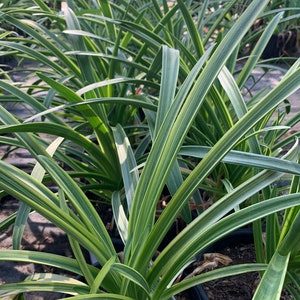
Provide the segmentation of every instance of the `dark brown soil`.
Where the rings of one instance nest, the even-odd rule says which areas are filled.
[[[253,273],[240,274],[242,275],[228,277],[202,284],[206,291],[210,300],[251,300],[258,284],[260,279],[260,274],[257,272],[251,272]],[[225,247],[220,253],[224,254],[232,259],[232,264],[237,264],[252,263],[256,261],[254,248],[254,244],[240,244],[230,247]],[[292,299],[290,295],[285,291],[284,291],[281,297],[282,300]]]
[[[259,273],[248,273],[237,276],[233,276],[214,281],[208,282],[203,285],[210,299],[215,300],[223,300],[227,299],[238,300],[245,300],[252,299],[252,296],[259,279]],[[254,244],[247,245],[241,244],[231,247],[227,247],[222,251],[219,252],[233,259],[232,260],[232,264],[236,264],[251,263],[255,262],[254,248]]]

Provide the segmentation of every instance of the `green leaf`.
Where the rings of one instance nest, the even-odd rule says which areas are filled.
[[[96,278],[94,280],[90,287],[90,294],[94,294],[97,293],[98,289],[101,287],[102,283],[110,270],[111,270],[112,264],[116,262],[116,256],[112,256],[105,264],[98,273]]]
[[[27,19],[19,20],[7,14],[2,15],[6,21],[10,23],[17,28],[26,33],[31,37],[32,37],[34,41],[38,41],[38,46],[42,45],[49,55],[44,55],[42,51],[37,51],[37,50],[18,42],[0,41],[0,44],[5,47],[9,47],[20,51],[23,55],[27,55],[35,61],[42,63],[44,65],[48,66],[52,69],[57,73],[66,76],[71,69],[71,73],[76,74],[77,77],[80,77],[80,72],[78,66],[69,57],[65,55],[61,49],[69,48],[66,43],[63,42],[63,39],[45,28],[43,28],[37,23]],[[50,18],[54,18],[58,27],[61,26],[60,22],[57,22],[58,18],[56,12],[55,12],[50,15]],[[63,62],[68,70],[55,61],[52,60],[51,57],[56,57],[58,62]],[[40,13],[40,11],[35,11],[31,13]]]
[[[156,136],[164,121],[168,111],[172,105],[176,92],[177,83],[177,79],[179,71],[179,51],[163,46],[162,49],[162,69],[161,86],[167,86],[168,88],[164,89],[160,89],[158,108],[155,120],[155,126],[153,129],[150,122],[149,126],[152,136],[152,140],[155,140]],[[178,162],[175,162],[174,165],[166,182],[166,184],[171,195],[175,194],[179,186],[182,184],[183,180],[181,172],[179,166]],[[181,212],[183,218],[188,224],[191,220],[191,215],[190,210],[188,202]]]
[[[278,253],[281,255],[286,256],[290,253],[294,254],[298,252],[300,248],[300,238],[298,232],[299,234],[300,222],[300,210],[299,210],[294,218],[289,220],[284,221],[288,222],[289,228],[288,232],[286,234],[283,238],[279,243],[278,248]]]
[[[208,209],[202,213],[180,233],[176,237],[161,253],[154,263],[152,269],[149,273],[149,282],[155,282],[160,275],[163,269],[171,273],[169,279],[162,278],[167,286],[168,279],[172,281],[174,275],[180,271],[180,265],[182,268],[189,259],[213,242],[213,235],[216,235],[217,239],[221,238],[222,234],[213,227],[226,221],[220,220],[235,207],[282,176],[282,173],[264,170],[246,181],[227,194],[215,203]],[[181,202],[175,202],[171,201],[165,209],[163,213],[155,225],[147,240],[147,249],[151,254],[151,246],[157,247],[157,243],[158,237],[169,225],[173,215],[180,209]],[[238,228],[259,218],[251,212],[249,215],[243,214],[248,211],[256,208],[258,214],[267,214],[271,212],[262,208],[267,203],[261,202],[236,212],[225,219],[232,218],[236,218],[237,225],[236,229]],[[235,228],[233,221],[228,221],[227,226],[228,232],[224,232],[225,228],[224,224],[218,228],[226,234]],[[298,148],[297,146],[289,152],[287,158],[295,160],[298,156]],[[296,200],[297,196],[294,194],[286,196]],[[278,197],[279,203],[288,206],[292,203],[281,203]],[[206,241],[202,240],[208,233],[208,238]],[[175,249],[181,249],[179,254]],[[187,246],[187,253],[183,250]],[[167,257],[172,257],[171,262]],[[272,205],[270,200],[268,205]],[[261,205],[261,210],[257,209]],[[194,237],[198,236],[199,240]],[[142,254],[146,255],[146,251]],[[177,205],[177,210],[174,209]],[[173,266],[168,266],[169,263]]]
[[[281,19],[283,14],[282,12],[281,12],[276,15],[264,29],[262,35],[251,52],[251,54],[246,63],[243,67],[236,81],[237,81],[238,86],[241,88],[246,82],[261,56],[268,42]]]
[[[168,119],[165,117],[163,129],[162,128],[158,131],[161,132],[159,142],[157,136],[155,139],[157,146],[151,149],[150,155],[147,160],[148,167],[144,169],[138,185],[142,191],[137,191],[135,194],[136,201],[131,213],[131,219],[132,229],[129,228],[130,234],[134,232],[140,236],[145,234],[141,231],[146,226],[145,220],[150,217],[149,213],[150,211],[155,215],[155,208],[151,209],[150,208],[154,203],[153,199],[157,198],[159,193],[158,186],[161,186],[165,183],[159,178],[163,175],[167,175],[161,171],[162,169],[157,167],[157,162],[165,162],[168,166],[168,162],[160,159],[161,153],[160,153],[164,148],[163,146],[169,134],[169,130],[173,130],[173,124],[175,120],[175,116],[177,115],[197,76],[199,71],[208,58],[213,48],[209,48],[191,71],[187,79],[181,87],[176,96],[173,102],[173,104],[168,111]],[[145,195],[145,189],[151,185],[153,185],[153,190],[150,197],[149,191]],[[144,225],[138,226],[134,225],[135,220],[139,220]],[[170,147],[167,155],[175,155]],[[145,206],[145,208],[141,210],[141,200]],[[154,172],[158,172],[159,177],[154,176]],[[146,195],[151,199],[146,201]],[[148,169],[147,175],[143,175]],[[144,180],[148,183],[143,183]],[[144,179],[141,178],[144,176]]]
[[[187,97],[182,99],[180,93],[177,94],[178,102],[185,101],[179,113],[175,110],[170,109],[164,123],[159,132],[155,140],[139,182],[136,192],[132,209],[134,214],[129,223],[129,234],[133,236],[133,245],[138,245],[141,240],[151,229],[153,225],[156,206],[159,197],[164,184],[187,132],[194,118],[210,88],[228,58],[243,36],[267,3],[267,1],[253,1],[217,47],[209,60],[198,77],[192,89]],[[239,122],[221,138],[210,153],[205,156],[205,157],[194,170],[185,182],[173,197],[172,201],[180,201],[180,203],[185,203],[196,189],[198,185],[212,170],[216,165],[244,134],[258,121],[260,117],[256,115],[258,108],[251,110],[251,114]],[[130,265],[142,265],[146,269],[146,263],[152,258],[144,256],[146,249],[139,249],[139,255],[133,255]],[[289,89],[284,89],[285,92],[292,92],[299,86],[299,82],[296,83],[296,71]],[[167,227],[171,226],[171,223],[177,215],[177,211],[172,211],[169,216],[170,222]],[[282,98],[275,94],[273,89],[273,94],[268,96],[273,99],[272,95],[276,99],[282,101]],[[261,109],[260,114],[266,113],[266,109]],[[188,84],[190,79],[188,77],[185,83]],[[153,251],[150,255],[151,257],[155,250]]]
[[[128,238],[128,220],[122,203],[121,202],[120,196],[119,192],[113,192],[111,200],[113,212],[114,217],[119,234],[124,244],[125,244]]]
[[[5,219],[0,222],[0,232],[1,232],[7,229],[10,225],[14,224],[15,220],[17,216],[17,212],[14,213],[7,217]]]
[[[77,241],[69,235],[68,238],[69,242],[73,255],[75,258],[81,270],[86,283],[91,286],[91,284],[94,280],[93,276],[89,268],[89,265],[87,264],[85,255],[83,254],[83,250],[79,242]],[[70,214],[65,196],[61,189],[58,190],[58,195],[61,209],[65,212],[65,213]]]
[[[40,162],[42,165],[57,184],[63,191],[75,210],[88,231],[95,236],[97,236],[104,248],[106,249],[107,255],[114,255],[115,251],[110,238],[102,221],[100,217],[94,208],[91,202],[72,178],[64,171],[52,160],[45,157],[40,157]]]
[[[238,275],[250,272],[264,271],[268,266],[264,264],[240,264],[226,267],[219,268],[205,273],[197,275],[191,278],[185,279],[173,285],[165,290],[161,295],[161,299],[168,299],[173,296],[194,286],[207,282],[230,276]]]
[[[32,123],[24,123],[16,125],[4,126],[0,126],[0,133],[9,133],[26,132],[30,133],[34,132],[51,134],[57,136],[59,136],[72,141],[82,148],[90,154],[91,161],[101,170],[107,173],[105,157],[100,163],[98,160],[99,156],[102,156],[99,147],[94,143],[87,137],[68,126],[54,123],[42,122],[34,122]]]
[[[163,223],[168,229],[173,216],[177,214],[178,210],[174,210],[175,202],[179,202],[177,208],[180,209],[183,199],[190,199],[188,198],[204,177],[200,176],[200,174],[208,175],[213,168],[228,151],[224,150],[234,146],[233,140],[245,133],[259,120],[259,114],[268,111],[267,107],[272,109],[274,105],[285,98],[284,93],[289,91],[290,92],[294,91],[297,86],[299,86],[299,77],[300,69],[289,77],[290,80],[281,82],[281,84],[284,84],[284,89],[279,85],[259,103],[251,110],[225,134],[205,157],[201,161],[185,181],[184,183],[173,197],[172,202],[174,202],[174,206],[169,204],[164,211],[165,215],[165,221],[169,220],[169,223]]]
[[[188,33],[191,37],[191,41],[193,42],[197,55],[198,60],[204,53],[204,45],[198,30],[196,26],[193,18],[188,7],[184,1],[178,1],[178,5],[184,19],[188,32]]]
[[[48,173],[53,172],[58,182],[67,195],[74,198],[69,198],[75,205],[75,207],[80,207],[79,214],[83,216],[83,221],[73,213],[70,215],[66,213],[60,208],[58,199],[49,189],[24,172],[0,160],[0,187],[4,189],[11,195],[22,201],[42,215],[50,221],[70,235],[82,245],[97,256],[100,262],[104,264],[108,258],[115,254],[115,250],[104,226],[96,212],[90,208],[91,204],[73,180],[63,171],[56,165],[52,170],[53,162],[51,163],[45,158],[39,161]],[[91,211],[92,215],[87,214],[86,211]],[[98,232],[95,228],[99,228]],[[98,237],[96,240],[95,235]],[[67,186],[65,189],[65,183]],[[88,230],[90,227],[91,231]]]
[[[113,130],[114,137],[120,165],[122,174],[126,197],[128,209],[130,213],[133,198],[138,181],[139,177],[137,166],[133,151],[130,145],[129,140],[126,135],[123,129],[119,124]]]
[[[33,251],[23,250],[1,250],[0,261],[10,261],[14,262],[33,263],[40,264],[62,269],[79,275],[83,275],[80,269],[76,260],[71,258],[50,253]],[[89,267],[94,276],[96,276],[99,270],[96,267],[90,266]]]
[[[0,80],[0,88],[4,89],[5,90],[9,93],[16,96],[19,99],[23,102],[27,104],[36,111],[38,112],[42,112],[48,108],[41,104],[38,100],[31,96],[27,93],[22,91],[21,89],[10,84],[4,81]],[[50,120],[56,123],[61,124],[63,123],[58,117],[53,114],[49,114],[48,117]],[[1,119],[4,119],[4,108],[2,108],[1,111]]]
[[[91,108],[95,105],[100,104],[98,103],[105,104],[113,104],[126,105],[130,105],[143,108],[148,109],[152,111],[156,111],[158,107],[150,102],[147,102],[142,99],[134,98],[135,99],[130,98],[120,97],[115,97],[113,98],[94,98],[86,100],[84,102],[68,104],[60,105],[47,109],[42,112],[36,114],[28,118],[23,122],[28,123],[40,117],[48,115],[49,113],[53,113],[70,108],[80,106],[91,106]],[[91,89],[98,87],[97,86],[98,84],[94,84],[96,85],[91,85],[86,88]],[[106,85],[105,83],[101,82],[102,83],[99,83],[100,86],[104,86]],[[138,82],[141,83],[140,79]],[[108,82],[110,83],[106,83],[109,84],[112,82]]]
[[[115,270],[127,279],[139,286],[146,292],[148,298],[149,296],[150,298],[150,289],[147,282],[145,278],[134,269],[124,264],[116,263],[115,263],[110,267]]]
[[[22,146],[28,150],[32,155],[35,159],[40,154],[44,155],[48,155],[44,148],[43,148],[37,140],[37,138],[34,134],[30,133],[15,133],[15,135],[18,139]],[[4,128],[9,127],[9,125],[19,125],[20,123],[17,119],[2,106],[0,106],[0,118],[1,122],[5,125],[0,126],[0,130]]]
[[[89,57],[85,56],[78,56],[76,57],[78,65],[81,71],[82,81],[84,84],[91,83],[95,82],[94,77],[94,70],[93,70],[88,66],[90,66],[90,62]],[[77,17],[71,8],[68,6],[64,11],[64,16],[66,21],[67,27],[70,30],[80,30],[80,23]],[[82,36],[74,35],[68,35],[70,43],[71,43],[73,49],[78,50],[85,51],[86,47]]]
[[[103,299],[120,300],[136,300],[133,298],[117,294],[112,294],[114,293],[108,294],[109,293],[105,293],[103,294],[92,294],[76,296],[74,296],[70,299],[78,300],[82,300],[87,299],[87,300],[91,299],[95,299],[95,300],[99,299]],[[70,298],[65,298],[68,299]]]
[[[0,296],[12,296],[17,295],[21,293],[27,292],[42,291],[56,292],[65,293],[73,295],[82,294],[87,294],[90,288],[85,284],[77,280],[72,278],[51,273],[37,273],[33,275],[28,277],[27,277],[25,281],[16,283],[5,284],[0,286]]]
[[[253,153],[232,150],[220,161],[225,163],[241,165],[251,167],[256,167],[262,169],[266,169],[300,175],[300,165],[297,163],[286,159],[267,156]],[[200,158],[204,158],[209,152],[213,148],[205,146],[183,146],[180,151],[179,154],[183,156],[188,156]],[[294,144],[297,145],[298,141]]]
[[[257,288],[253,297],[254,300],[266,299],[267,300],[279,300],[280,298],[287,270],[290,256],[289,254],[285,255],[281,255],[278,251],[276,251],[268,265],[267,269],[264,273]]]
[[[25,225],[27,221],[31,208],[24,203],[22,202],[21,201],[20,205],[14,225],[13,232],[13,240],[12,238],[13,249],[19,249],[21,244],[23,233],[24,233]],[[44,179],[45,171],[42,166],[38,163],[37,162],[32,171],[31,176],[40,182]],[[48,147],[46,150],[49,155],[53,156],[55,152],[60,145],[63,141],[63,138],[58,138],[52,142]]]
[[[109,172],[113,177],[113,175],[117,176],[119,169],[116,164],[115,155],[115,151],[110,129],[107,125],[109,123],[106,119],[106,113],[104,119],[101,118],[101,115],[97,115],[97,111],[95,107],[91,109],[88,105],[83,107],[78,105],[79,110],[88,121],[95,131],[100,146],[99,148],[103,153],[102,160],[106,162],[106,170],[113,170],[116,172]],[[79,103],[84,101],[82,98],[69,88],[62,84],[42,74],[39,74],[40,78],[44,80],[47,83],[53,88],[63,95],[69,101],[73,103]]]
[[[155,137],[163,122],[168,110],[172,104],[176,92],[178,72],[179,72],[179,53],[177,50],[173,49],[163,46],[162,51],[162,67],[161,86],[168,86],[168,89],[160,89],[158,108],[156,119],[155,130],[153,135],[155,139]],[[169,75],[172,74],[172,76]]]
[[[205,249],[205,248],[224,236],[240,227],[259,219],[267,215],[299,204],[300,202],[299,194],[294,194],[273,198],[253,205],[236,212],[207,227],[201,224],[207,224],[208,219],[206,216],[204,223],[199,217],[187,226],[160,254],[153,264],[152,269],[149,274],[148,280],[150,287],[153,283],[151,273],[155,271],[163,272],[164,275],[158,284],[155,289],[155,293],[159,294],[166,289],[167,285],[177,276],[179,270],[178,266],[183,266],[188,260],[191,254],[196,255]],[[282,268],[278,273],[279,276],[283,276],[284,269]],[[166,257],[172,257],[171,261]],[[286,257],[282,260],[286,263]],[[179,248],[181,252],[177,252]]]

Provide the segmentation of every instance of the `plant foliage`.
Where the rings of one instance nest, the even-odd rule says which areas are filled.
[[[246,82],[257,65],[265,47],[282,18],[282,13],[274,14],[242,68],[236,73],[238,56],[245,37],[255,20],[263,16],[268,0],[252,1],[247,8],[235,13],[236,6],[242,2],[237,0],[222,5],[217,1],[202,1],[196,9],[194,2],[179,0],[170,7],[166,1],[148,1],[137,7],[133,1],[69,1],[62,11],[47,6],[43,1],[35,0],[35,6],[20,8],[6,7],[1,10],[1,21],[21,30],[18,34],[1,35],[0,46],[14,53],[21,63],[28,60],[35,63],[30,69],[32,77],[20,82],[13,81],[14,73],[2,71],[6,78],[1,81],[0,140],[3,144],[28,150],[37,163],[30,174],[6,162],[4,156],[0,163],[0,185],[3,195],[13,196],[22,203],[19,211],[0,224],[2,230],[14,222],[21,225],[13,232],[14,250],[1,250],[0,260],[38,263],[57,267],[80,276],[75,279],[53,274],[35,274],[24,281],[0,286],[0,295],[13,297],[28,291],[54,291],[68,294],[74,299],[168,299],[193,286],[210,280],[253,271],[263,272],[263,276],[255,294],[254,299],[278,299],[285,282],[292,295],[297,295],[300,285],[297,275],[299,255],[297,232],[299,217],[299,149],[297,135],[286,136],[287,129],[299,121],[298,115],[285,124],[282,120],[286,116],[279,109],[287,97],[299,88],[299,60],[288,70],[280,83],[273,90],[260,93],[245,101],[243,92]],[[253,222],[258,263],[227,267],[178,281],[178,275],[208,247],[232,231]],[[67,234],[73,254],[71,259],[52,254],[19,250],[20,242],[26,220],[31,210],[37,211]],[[117,253],[104,223],[95,208],[94,201],[105,201],[112,206],[117,229],[124,244],[123,253]],[[159,248],[176,219],[182,217],[188,225],[156,256]],[[8,103],[21,104],[34,112],[25,117],[15,115],[4,105]],[[157,211],[164,188],[170,193],[170,200],[158,216]],[[285,173],[291,182],[285,193],[275,187]],[[86,262],[81,248],[88,250],[100,265],[100,269]],[[267,246],[262,248],[262,220],[266,220]],[[54,192],[46,185],[51,181],[58,190]],[[48,134],[55,138],[48,142],[41,134]],[[197,215],[192,219],[191,207],[196,207]]]

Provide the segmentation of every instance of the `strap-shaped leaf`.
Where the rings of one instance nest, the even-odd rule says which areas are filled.
[[[124,264],[116,263],[112,265],[111,268],[115,270],[123,276],[130,280],[132,282],[136,284],[143,289],[146,293],[146,297],[149,297],[150,295],[150,289],[146,280],[143,276],[134,269]]]
[[[113,213],[117,228],[120,236],[124,244],[126,243],[128,236],[128,221],[123,205],[121,201],[119,192],[115,191],[112,195],[111,203],[112,205]]]
[[[136,216],[130,219],[129,226],[129,234],[133,236],[133,245],[138,244],[140,239],[147,234],[153,225],[156,205],[162,189],[168,175],[176,158],[178,152],[184,140],[186,134],[196,114],[209,90],[229,56],[238,44],[244,34],[252,24],[256,17],[263,9],[268,1],[253,1],[231,29],[215,50],[202,71],[198,69],[199,75],[191,90],[187,97],[181,98],[183,95],[179,92],[174,103],[183,101],[184,103],[181,108],[180,112],[170,109],[164,123],[159,132],[156,138],[148,158],[136,191],[133,206],[133,210]],[[244,120],[242,124],[238,124],[228,131],[209,154],[203,159],[186,181],[173,197],[172,202],[177,201],[183,203],[187,201],[198,186],[200,181],[212,171],[215,166],[244,134],[257,122],[253,111],[251,116]],[[147,260],[149,261],[155,250],[152,248],[153,252],[149,251],[147,259],[145,259],[144,251],[139,251],[139,255],[133,255],[131,263],[135,264],[137,262],[147,268]],[[164,216],[169,219],[168,226],[160,228],[161,232],[168,229],[179,212],[168,208],[169,204],[164,212],[168,210],[168,214]],[[191,78],[187,78],[184,84],[188,85]],[[266,113],[266,110],[261,110],[261,114]],[[294,82],[295,88],[299,83]],[[278,101],[283,99],[278,97]]]
[[[88,285],[73,278],[68,277],[51,273],[37,273],[31,276],[29,276],[24,282],[6,284],[0,286],[0,297],[5,296],[15,296],[27,292],[41,291],[58,292],[64,293],[72,295],[83,294],[88,294],[89,289]]]
[[[263,169],[266,169],[300,175],[300,165],[296,162],[282,158],[273,157],[252,153],[232,150],[220,161],[225,163],[234,164],[251,167],[255,167]],[[205,146],[183,146],[178,154],[200,158],[204,158],[207,153],[213,148]],[[298,145],[297,141],[294,145]]]
[[[128,208],[129,213],[130,213],[132,202],[137,184],[139,179],[138,168],[137,170],[137,165],[134,154],[126,134],[120,125],[117,125],[113,130],[114,140],[115,138],[115,143],[119,159],[123,180],[125,191]]]
[[[13,235],[12,243],[14,249],[19,249],[21,244],[22,239],[26,223],[28,219],[31,209],[28,205],[21,201],[17,216],[14,224]],[[45,169],[38,163],[37,162],[32,171],[31,176],[40,182],[42,182],[43,179],[45,174]],[[63,138],[57,138],[50,144],[46,150],[49,155],[53,156],[55,152],[60,145],[63,141]]]
[[[263,299],[268,300],[279,300],[281,295],[282,290],[286,274],[289,261],[290,254],[285,255],[281,255],[277,250],[273,256],[266,269],[253,297],[253,300],[259,300]]]
[[[180,233],[174,239],[161,253],[154,263],[152,269],[149,273],[149,280],[154,283],[162,269],[166,269],[165,279],[164,276],[159,284],[163,290],[167,284],[179,270],[173,271],[180,266],[183,268],[190,258],[197,254],[211,243],[215,234],[217,239],[223,236],[222,231],[225,235],[233,230],[253,221],[261,218],[262,216],[279,210],[278,207],[292,207],[297,201],[298,194],[287,195],[286,197],[294,200],[288,200],[284,203],[279,203],[284,200],[280,197],[275,199],[262,202],[246,208],[235,213],[224,219],[220,220],[236,206],[250,197],[282,176],[283,173],[266,170],[264,170],[243,183],[219,200],[212,206],[200,215]],[[168,222],[168,214],[163,214],[157,222],[148,238],[149,246],[156,243],[156,237],[159,233],[155,230],[166,227],[164,222]],[[298,156],[298,150],[295,146],[288,154],[289,159],[296,159]],[[171,202],[165,210],[170,209],[174,215],[173,204],[175,207],[175,202]],[[263,209],[264,205],[268,206],[268,209]],[[181,249],[180,253],[174,249]],[[172,261],[167,258],[172,256]]]

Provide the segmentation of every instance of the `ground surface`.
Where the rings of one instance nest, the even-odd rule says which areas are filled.
[[[258,272],[253,272],[251,273],[241,274],[237,276],[233,276],[220,279],[222,280],[211,281],[202,285],[205,289],[210,300],[251,300],[255,292],[255,290],[259,282],[260,276]],[[238,243],[238,244],[230,246],[225,247],[221,250],[219,252],[231,258],[233,262],[231,264],[238,264],[253,263],[256,261],[254,249],[254,245],[252,243],[248,244],[242,243]],[[281,296],[281,300],[287,300],[292,299],[289,294],[284,290]]]
[[[49,253],[54,253],[66,256],[71,256],[70,249],[66,235],[60,230],[37,213],[30,214],[23,237],[21,249],[28,250],[41,251]],[[44,272],[53,272],[54,270],[46,266],[23,263],[5,262],[0,262],[0,284],[18,282],[24,280],[26,277],[35,273]],[[0,205],[0,222],[7,216],[14,212],[18,207],[18,202],[14,200],[1,200]],[[7,230],[0,233],[0,250],[12,249],[12,226]],[[54,293],[52,294],[36,293],[27,295],[27,300],[40,300],[44,299],[47,300],[58,299],[60,295]]]
[[[71,255],[67,239],[63,232],[58,229],[41,216],[35,213],[30,216],[27,224],[22,243],[22,249],[28,249],[49,252],[69,256]],[[217,300],[227,299],[244,300],[251,299],[251,295],[259,274],[253,274],[249,277],[241,277],[237,280],[236,278],[226,279],[220,282],[213,282],[206,286],[210,299]],[[38,266],[31,264],[17,264],[10,262],[0,262],[0,284],[6,283],[17,282],[36,272],[53,271],[44,266]],[[232,249],[224,249],[225,253],[239,263],[254,261],[253,245],[240,245]],[[275,70],[263,77],[255,87],[254,90],[271,89],[276,85],[282,77],[282,71]],[[22,168],[28,167],[28,164],[33,162],[26,151],[19,151],[11,154],[7,160],[17,165]],[[0,221],[17,209],[18,205],[17,201],[11,200],[0,200]],[[12,227],[7,230],[0,233],[0,250],[11,249],[12,243],[11,237],[12,233]],[[291,115],[300,111],[300,91],[297,92],[288,98],[291,103]],[[57,294],[47,295],[40,293],[38,294],[29,294],[26,299],[30,300],[57,299],[61,296]],[[23,108],[13,106],[9,109],[22,113],[29,113]],[[0,145],[0,158],[8,149]],[[260,77],[262,73],[258,70],[254,75],[254,79]],[[292,131],[298,131],[300,127],[296,126]]]

